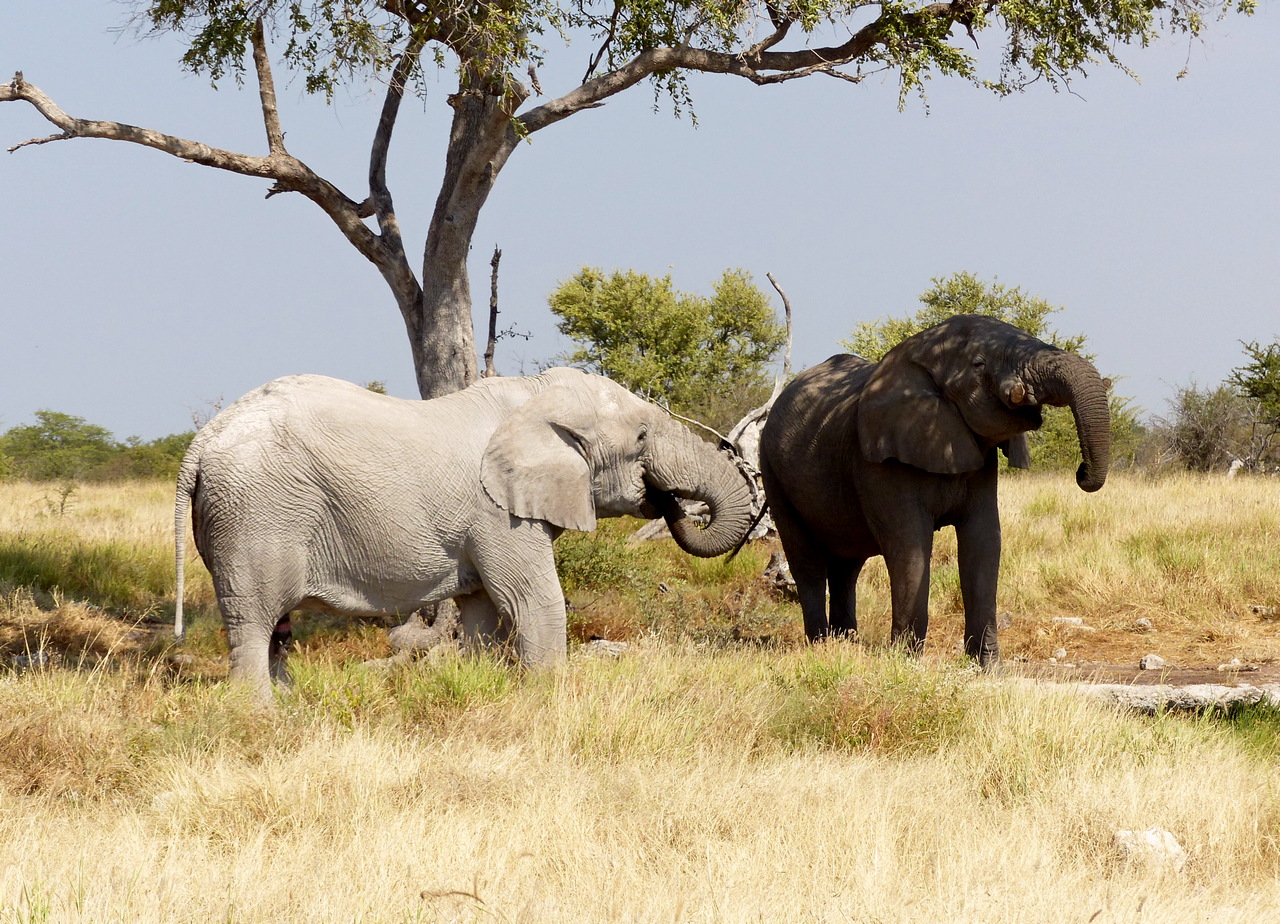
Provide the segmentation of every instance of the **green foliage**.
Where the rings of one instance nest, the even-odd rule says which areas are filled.
[[[901,97],[922,92],[931,75],[956,76],[1004,96],[1038,80],[1058,89],[1100,62],[1127,70],[1116,54],[1120,44],[1146,45],[1163,31],[1198,35],[1207,21],[1234,11],[1251,14],[1255,1],[1183,0],[1120,0],[1106,4],[1080,4],[1054,0],[1003,0],[988,7],[963,3],[944,8],[924,2],[879,3],[877,19],[867,21],[864,5],[830,0],[802,0],[762,5],[742,1],[624,0],[615,4],[596,0],[439,3],[357,2],[346,0],[149,0],[136,4],[138,22],[152,31],[177,31],[188,38],[182,66],[217,81],[229,75],[241,80],[256,18],[262,16],[270,34],[283,44],[285,65],[302,76],[307,91],[331,96],[339,84],[386,76],[405,47],[427,47],[437,68],[453,59],[464,84],[476,80],[507,89],[546,56],[542,35],[555,34],[564,44],[580,39],[595,51],[587,75],[616,68],[653,49],[690,47],[747,61],[754,45],[782,24],[798,33],[796,45],[818,47],[830,34],[862,30],[876,40],[848,50],[827,69],[846,65],[855,81],[870,72],[897,71]],[[991,31],[1002,37],[998,79],[979,75],[974,54],[955,24],[970,33]],[[688,89],[679,66],[656,72],[651,78],[659,92],[668,94],[678,110],[688,107]]]
[[[1081,456],[1074,418],[1069,408],[1046,406],[1042,408],[1044,422],[1041,428],[1028,434],[1034,466],[1038,468],[1073,470],[1080,464]],[[1133,405],[1131,399],[1113,394],[1109,395],[1111,448],[1111,464],[1113,468],[1127,468],[1135,466],[1144,435],[1144,428],[1140,419],[1140,410]]]
[[[848,339],[840,342],[843,347],[872,361],[878,361],[894,346],[913,335],[959,314],[979,314],[1002,320],[1062,349],[1092,358],[1082,351],[1085,341],[1084,335],[1064,336],[1049,327],[1048,316],[1061,310],[1040,297],[1028,295],[1019,287],[1009,288],[994,279],[988,284],[971,273],[962,271],[947,277],[931,279],[933,285],[918,298],[924,307],[910,317],[898,318],[889,317],[858,324]]]
[[[1248,470],[1266,470],[1280,464],[1280,344],[1279,340],[1265,346],[1255,342],[1242,342],[1248,361],[1232,370],[1225,383],[1212,388],[1189,385],[1177,388],[1168,417],[1157,417],[1145,448],[1154,466],[1169,465],[1191,471],[1203,472],[1224,470],[1236,459]]]
[[[607,276],[598,269],[584,268],[549,295],[549,306],[558,319],[558,330],[579,345],[565,357],[568,362],[607,376],[639,394],[666,404],[682,415],[698,418],[724,433],[724,421],[733,426],[745,411],[759,404],[768,391],[767,364],[785,341],[785,331],[777,324],[768,296],[753,284],[750,274],[741,270],[725,271],[709,298],[675,291],[670,276],[658,279],[631,271],[616,271]]]
[[[616,528],[602,528],[590,533],[566,532],[555,544],[556,569],[562,588],[567,596],[579,591],[619,590],[633,591],[645,572],[645,550],[642,546],[629,544],[627,534]],[[640,524],[631,523],[633,529]]]
[[[1253,342],[1242,343],[1250,361],[1233,370],[1228,381],[1249,405],[1249,424],[1248,441],[1237,455],[1251,471],[1280,465],[1280,339],[1266,346]]]
[[[1154,467],[1168,465],[1194,472],[1224,471],[1234,459],[1248,460],[1253,454],[1252,445],[1258,434],[1257,405],[1231,385],[1203,388],[1193,384],[1176,388],[1169,417],[1155,417],[1153,439]]]
[[[101,427],[87,423],[83,418],[41,409],[35,413],[37,423],[12,427],[4,436],[4,449],[15,474],[35,480],[73,479],[82,477],[89,471],[107,462],[117,448],[110,432]]]
[[[888,351],[908,337],[959,314],[978,314],[997,318],[1062,349],[1093,359],[1085,349],[1085,334],[1064,335],[1050,327],[1049,316],[1061,310],[1044,299],[1024,292],[1020,287],[1009,288],[994,279],[989,283],[968,272],[959,272],[947,277],[932,279],[932,287],[919,297],[923,307],[910,317],[888,317],[858,324],[848,339],[841,341],[843,348],[878,362]],[[1079,443],[1072,412],[1067,408],[1043,407],[1043,427],[1028,434],[1034,467],[1073,469],[1080,463]],[[1130,399],[1112,394],[1110,400],[1113,465],[1124,467],[1134,461],[1142,435],[1138,409],[1132,407]]]
[[[0,480],[7,477],[43,481],[107,480],[123,478],[175,477],[182,458],[195,433],[191,432],[170,435],[146,442],[137,437],[130,437],[120,444],[105,428],[88,423],[82,418],[48,410],[36,411],[37,423],[13,427],[0,437]]]
[[[1255,341],[1242,344],[1250,361],[1234,369],[1228,380],[1242,395],[1258,404],[1261,418],[1272,424],[1280,427],[1280,339],[1264,347]]]

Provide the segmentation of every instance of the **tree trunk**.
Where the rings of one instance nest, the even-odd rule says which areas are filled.
[[[518,140],[510,118],[523,99],[519,92],[502,92],[475,71],[464,73],[459,91],[448,99],[454,111],[444,177],[428,232],[424,256],[421,297],[417,305],[401,304],[412,345],[419,390],[423,399],[447,395],[476,381],[478,370],[467,260],[479,216],[499,173]]]

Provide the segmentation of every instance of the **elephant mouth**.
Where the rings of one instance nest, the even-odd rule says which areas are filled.
[[[1043,423],[1043,411],[1040,405],[1014,407],[1015,413],[1028,423],[1030,429],[1039,429]]]
[[[638,515],[646,519],[655,519],[661,517],[665,517],[668,512],[673,512],[679,505],[676,496],[670,492],[661,490],[646,483],[644,495],[638,507]]]

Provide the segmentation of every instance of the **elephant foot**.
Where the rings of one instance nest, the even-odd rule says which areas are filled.
[[[998,648],[984,649],[979,655],[977,660],[981,669],[986,672],[994,672],[998,671],[1001,665],[1001,661]]]
[[[998,667],[1000,661],[999,648],[994,627],[979,634],[967,635],[964,642],[965,652],[967,656],[978,661],[979,666],[985,671],[991,671]]]

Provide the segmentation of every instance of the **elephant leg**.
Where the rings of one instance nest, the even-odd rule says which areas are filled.
[[[829,564],[830,606],[830,631],[832,635],[849,636],[856,634],[857,628],[856,605],[856,583],[866,559],[854,559],[832,558]]]
[[[552,543],[557,530],[545,521],[511,518],[509,526],[498,535],[477,538],[473,556],[484,588],[502,617],[509,621],[520,660],[527,665],[542,665],[564,660],[567,653],[567,618],[564,597],[555,568]]]
[[[267,701],[271,700],[273,674],[284,672],[283,655],[272,650],[279,618],[274,612],[268,612],[259,599],[251,597],[219,596],[218,603],[223,615],[230,649],[230,679],[248,685],[260,700]]]
[[[827,606],[828,555],[824,548],[810,537],[800,518],[775,489],[770,499],[771,513],[798,593],[806,636],[812,642],[829,634]]]
[[[928,610],[930,567],[932,548],[932,531],[928,530],[916,543],[885,552],[886,565],[889,574],[892,605],[891,641],[905,645],[908,650],[917,653],[922,650],[927,633],[929,616]]]
[[[505,648],[510,642],[509,625],[505,625],[497,606],[489,595],[482,590],[457,599],[459,623],[465,648],[469,652],[474,652],[484,648]]]
[[[1001,550],[1001,532],[993,478],[992,487],[956,526],[959,574],[965,615],[964,648],[967,656],[977,659],[983,668],[993,667],[999,659],[996,612],[998,579]]]

